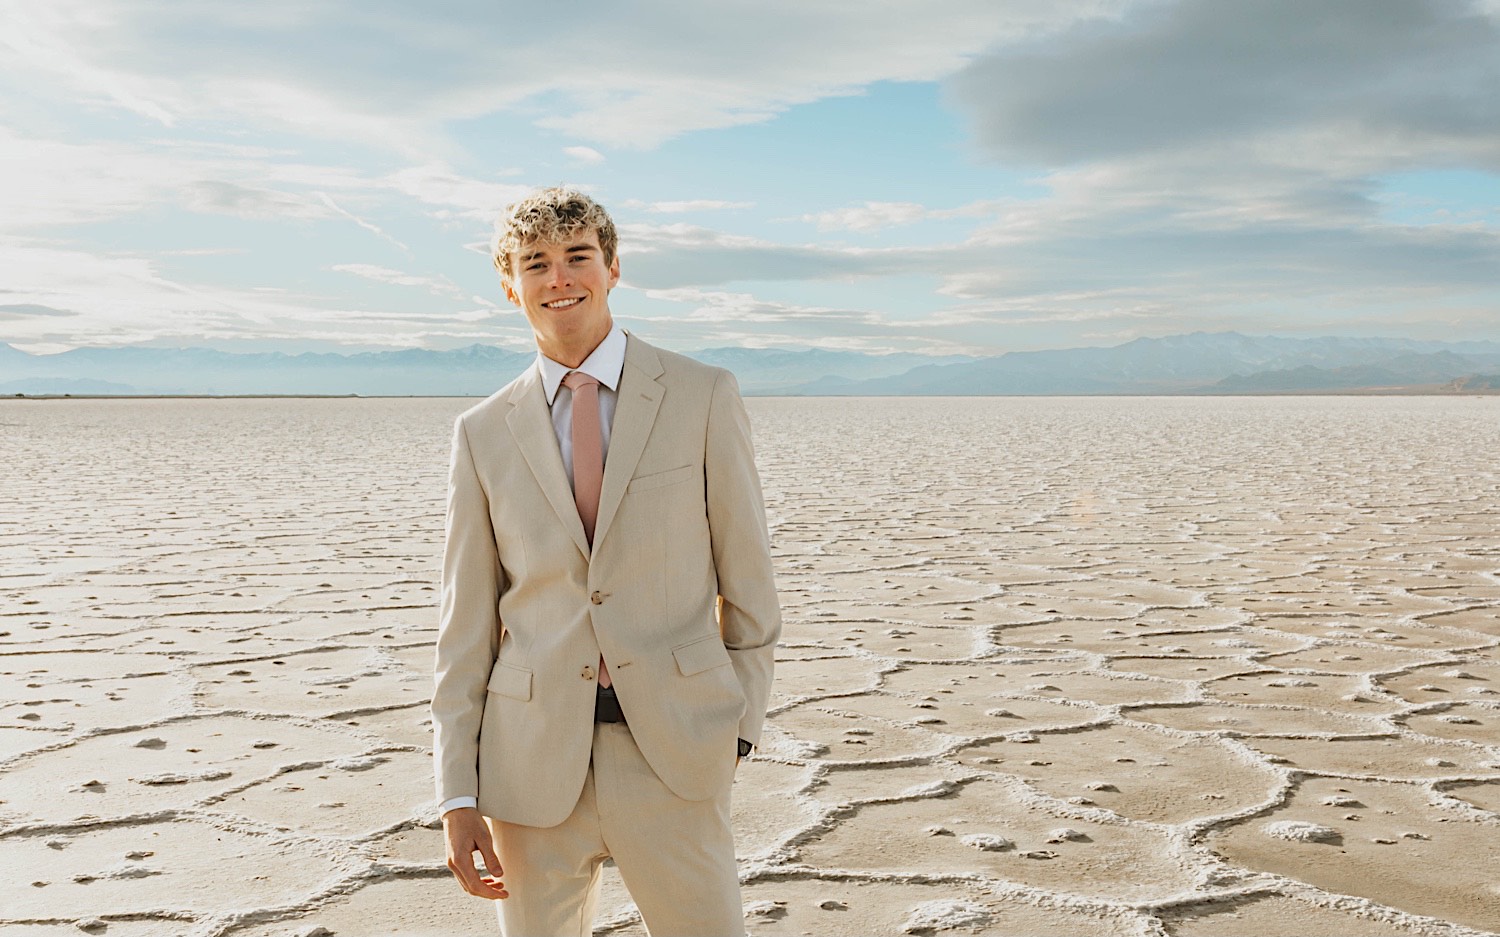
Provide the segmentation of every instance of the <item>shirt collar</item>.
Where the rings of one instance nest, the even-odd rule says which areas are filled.
[[[537,358],[547,402],[551,406],[564,377],[572,370],[581,371],[593,377],[611,390],[617,390],[622,373],[627,343],[625,333],[618,324],[614,324],[608,334],[576,369],[570,368],[545,356],[539,352]]]

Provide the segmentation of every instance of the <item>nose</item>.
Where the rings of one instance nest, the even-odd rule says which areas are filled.
[[[566,264],[553,264],[549,270],[548,285],[553,288],[558,288],[565,287],[571,284],[571,279],[570,272]]]

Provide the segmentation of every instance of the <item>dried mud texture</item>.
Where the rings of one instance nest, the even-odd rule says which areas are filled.
[[[1500,414],[1493,399],[751,399],[786,626],[763,744],[738,770],[733,808],[750,934],[1467,935],[1500,933],[1500,472],[1474,453],[1500,451]],[[431,787],[429,693],[449,426],[467,400],[78,401],[0,401],[8,503],[0,519],[0,868],[8,882],[0,923],[4,934],[360,935],[494,932],[493,907],[462,895],[445,870]],[[596,933],[644,934],[643,925],[612,867],[606,866]]]

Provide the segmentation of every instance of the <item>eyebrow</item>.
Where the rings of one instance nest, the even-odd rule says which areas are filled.
[[[566,255],[595,251],[597,248],[589,244],[579,244],[568,247],[565,251]],[[518,262],[523,265],[543,255],[541,251],[534,251],[520,255]]]

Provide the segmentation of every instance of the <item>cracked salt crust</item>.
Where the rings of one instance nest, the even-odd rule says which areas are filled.
[[[1500,930],[1499,857],[1500,541],[1491,504],[1500,472],[1469,457],[1500,442],[1490,400],[1291,398],[1176,400],[750,400],[787,623],[772,714],[760,750],[739,769],[733,808],[751,933],[1269,934],[1465,936]],[[8,524],[0,533],[0,863],[37,879],[0,910],[6,934],[75,934],[93,916],[111,933],[265,937],[307,932],[489,932],[493,909],[461,897],[444,867],[431,804],[429,690],[448,427],[465,400],[0,401],[8,428]],[[606,867],[597,928],[620,935],[644,933],[615,870]],[[1266,833],[1300,823],[1337,834],[1292,842]]]

